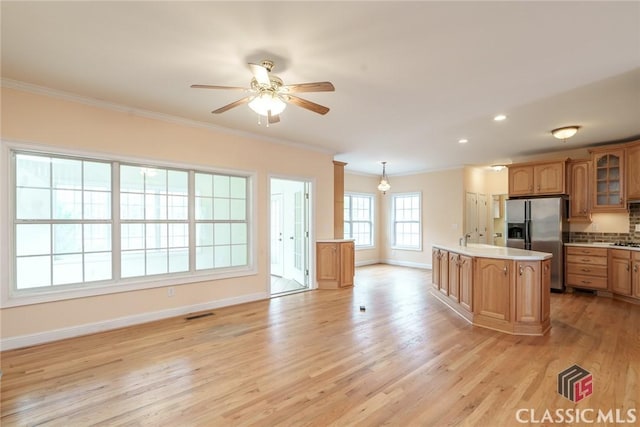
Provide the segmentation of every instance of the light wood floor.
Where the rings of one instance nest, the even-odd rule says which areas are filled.
[[[2,353],[1,425],[51,425],[72,426],[97,425],[208,426],[247,425],[428,426],[461,425],[484,426],[516,426],[516,409],[593,408],[597,410],[640,408],[640,308],[621,301],[574,294],[552,294],[552,331],[545,337],[517,337],[470,326],[430,294],[430,271],[384,266],[358,268],[355,289],[304,292],[214,311],[214,315],[193,320],[178,318]],[[593,373],[594,392],[576,405],[556,392],[557,373],[576,363]]]

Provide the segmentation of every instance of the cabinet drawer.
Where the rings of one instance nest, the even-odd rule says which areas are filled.
[[[592,265],[600,265],[607,266],[607,258],[605,255],[604,257],[584,255],[567,255],[566,260],[569,263],[587,264]]]
[[[602,256],[606,257],[608,249],[607,248],[585,247],[576,247],[566,246],[566,255],[581,255],[598,256]]]
[[[572,274],[589,276],[602,277],[607,277],[607,266],[601,265],[578,264],[568,263],[567,266],[567,273]]]
[[[569,286],[583,288],[590,288],[606,290],[608,288],[607,283],[607,277],[594,277],[575,274],[567,274],[567,285]]]

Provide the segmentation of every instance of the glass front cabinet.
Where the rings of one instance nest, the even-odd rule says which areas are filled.
[[[624,186],[624,179],[625,175],[624,166],[624,148],[606,150],[608,149],[595,149],[591,151],[594,171],[593,175],[594,181],[592,203],[592,211],[608,212],[623,211],[627,210],[625,199]]]

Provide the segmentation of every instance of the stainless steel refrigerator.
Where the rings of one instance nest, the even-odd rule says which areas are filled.
[[[563,257],[564,253],[563,248],[564,243],[568,241],[567,200],[560,197],[550,197],[548,198],[516,199],[510,199],[506,201],[507,246],[510,247],[551,253],[553,257],[551,263],[551,290],[564,291]]]

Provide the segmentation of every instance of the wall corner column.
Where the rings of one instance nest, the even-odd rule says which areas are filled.
[[[344,239],[344,168],[347,163],[333,160],[334,168],[334,239]]]

